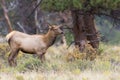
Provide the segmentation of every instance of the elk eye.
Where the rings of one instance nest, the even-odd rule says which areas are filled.
[[[53,29],[56,30],[58,29]]]

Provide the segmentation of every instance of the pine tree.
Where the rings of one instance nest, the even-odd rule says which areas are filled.
[[[112,16],[112,13],[117,10],[119,10],[120,12],[120,0],[43,0],[42,3],[41,7],[43,10],[54,11],[59,11],[70,10],[72,14],[73,20],[73,25],[74,25],[73,29],[75,41],[76,45],[80,47],[78,48],[82,48],[84,46],[82,42],[84,41],[87,42],[85,41],[90,41],[91,46],[94,48],[98,48],[99,44],[98,36],[97,35],[97,31],[94,24],[94,15],[105,15],[110,16],[114,18],[120,18],[117,16]],[[119,13],[118,15],[120,15]]]

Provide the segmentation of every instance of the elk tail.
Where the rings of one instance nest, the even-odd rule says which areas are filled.
[[[16,31],[14,31],[10,32],[10,33],[6,35],[6,40],[10,45],[10,41],[15,32]]]

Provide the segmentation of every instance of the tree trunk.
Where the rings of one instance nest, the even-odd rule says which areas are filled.
[[[8,12],[5,5],[5,0],[2,0],[1,5],[3,9],[5,18],[8,25],[8,31],[11,32],[12,30],[12,26],[10,20],[8,16],[8,13],[6,12]]]
[[[82,14],[83,14],[83,12],[79,10],[73,10],[72,12],[73,22],[73,26],[74,26],[73,30],[75,42],[76,47],[79,47],[80,51],[82,52],[84,48],[85,44],[85,43],[87,39],[85,32],[83,29],[85,25],[84,20],[84,15],[79,15]]]
[[[91,46],[94,48],[98,48],[99,42],[97,37],[96,30],[94,23],[94,19],[93,15],[86,14],[81,10],[72,10],[73,24],[73,30],[75,42],[75,44],[78,48],[79,46],[80,51],[83,51],[85,47],[86,43],[87,44],[89,43],[86,41],[90,41]]]
[[[94,20],[94,15],[90,14],[86,14],[84,15],[85,29],[87,37],[87,40],[90,41],[90,45],[91,44],[93,48],[98,48],[99,44],[98,36],[97,31],[95,27]]]

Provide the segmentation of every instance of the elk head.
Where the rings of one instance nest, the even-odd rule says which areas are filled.
[[[56,35],[63,34],[63,30],[61,28],[62,25],[49,25],[49,28],[52,32],[53,30]]]

